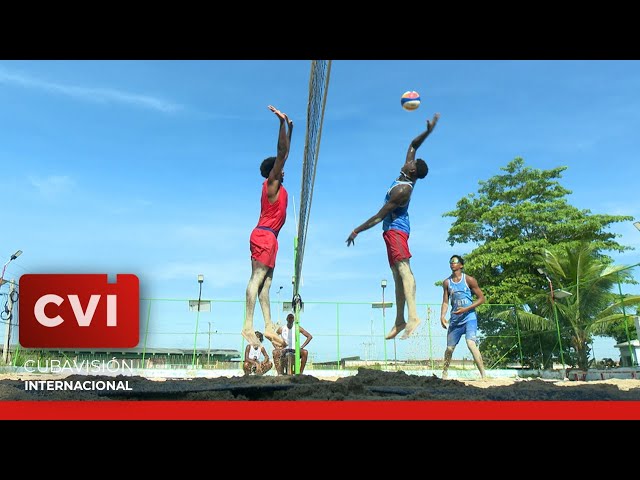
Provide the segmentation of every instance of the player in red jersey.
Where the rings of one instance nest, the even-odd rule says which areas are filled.
[[[242,336],[255,348],[261,343],[254,332],[253,320],[256,298],[259,300],[265,322],[264,336],[271,341],[276,348],[283,345],[281,338],[277,335],[271,318],[269,295],[278,248],[277,236],[285,222],[288,199],[288,194],[283,185],[284,175],[283,168],[289,153],[293,123],[286,115],[271,105],[267,107],[280,119],[280,124],[277,147],[277,156],[265,159],[260,166],[261,175],[266,179],[262,184],[261,205],[261,211],[258,223],[251,233],[250,242],[252,273],[246,291],[246,314],[242,331]]]

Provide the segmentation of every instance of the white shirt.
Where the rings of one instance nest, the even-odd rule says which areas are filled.
[[[261,352],[261,347],[254,348],[253,346],[250,346],[249,357],[250,360],[259,360],[259,359]]]
[[[281,336],[285,341],[288,345],[284,348],[290,349],[294,349],[295,347],[294,335],[295,329],[295,324],[290,330],[287,325],[283,325],[281,333]]]

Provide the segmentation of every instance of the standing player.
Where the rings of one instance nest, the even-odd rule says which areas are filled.
[[[450,260],[451,275],[443,283],[443,298],[441,308],[441,326],[447,330],[447,346],[444,356],[443,379],[448,378],[448,369],[456,346],[464,333],[467,344],[483,380],[486,378],[482,357],[477,345],[477,319],[475,308],[485,302],[485,297],[475,278],[464,273],[464,258],[458,255],[453,255]],[[446,319],[449,301],[452,309],[449,325]],[[478,298],[473,301],[473,293]]]

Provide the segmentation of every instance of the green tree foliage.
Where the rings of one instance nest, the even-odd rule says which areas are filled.
[[[638,339],[637,332],[633,319],[633,316],[640,314],[637,312],[633,313],[633,310],[630,314],[628,309],[626,311],[626,327],[624,320],[613,324],[605,330],[604,336],[613,337],[618,343],[622,343],[628,341],[628,339],[633,340]]]
[[[548,287],[547,280],[535,270],[545,266],[542,259],[546,250],[555,253],[577,248],[585,241],[593,246],[593,255],[605,266],[613,262],[604,252],[621,252],[631,249],[618,243],[615,234],[608,231],[611,225],[618,222],[631,221],[634,217],[615,215],[592,214],[590,210],[580,210],[568,204],[567,197],[571,192],[560,185],[559,180],[566,167],[543,170],[526,167],[522,158],[516,158],[502,169],[505,173],[480,182],[479,190],[459,200],[455,209],[442,215],[454,218],[448,237],[449,244],[473,244],[477,246],[465,257],[466,270],[477,279],[490,304],[528,305],[528,309],[519,314],[519,323],[497,317],[489,307],[479,311],[481,329],[487,337],[481,345],[489,366],[522,360],[527,366],[538,367],[544,362],[548,366],[552,349],[558,354],[557,336],[549,329],[536,331],[527,330],[520,322],[525,322],[524,314],[538,315],[544,308],[531,300],[532,292],[544,292]],[[571,345],[571,332],[562,330],[562,344],[567,353]],[[518,334],[521,338],[522,352],[517,346]]]
[[[593,335],[606,333],[613,325],[623,325],[626,316],[623,312],[640,303],[640,296],[620,296],[612,293],[620,280],[621,284],[631,280],[630,271],[624,266],[614,266],[602,261],[594,244],[585,241],[575,248],[566,247],[558,254],[545,250],[543,259],[550,276],[572,295],[555,301],[561,331],[565,332],[568,330],[570,338],[570,363],[582,369],[588,369],[589,347]],[[547,318],[551,317],[553,302],[549,301],[549,308],[545,311]],[[535,299],[536,304],[542,304],[543,297]]]

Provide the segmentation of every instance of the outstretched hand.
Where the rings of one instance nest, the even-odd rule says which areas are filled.
[[[290,130],[293,128],[293,122],[286,114],[282,114],[284,115],[284,118],[287,123]]]
[[[440,113],[436,113],[431,121],[427,120],[427,128],[429,132],[432,131],[440,117]]]
[[[287,115],[282,112],[275,107],[271,105],[269,105],[268,108],[274,113],[278,116],[278,118],[282,121],[288,120]]]
[[[352,244],[355,245],[355,239],[357,235],[358,234],[354,231],[352,231],[352,232],[349,236],[346,241],[348,247],[352,245]]]

